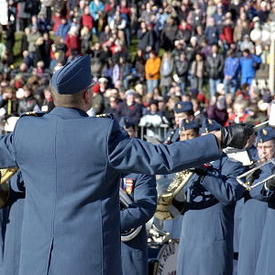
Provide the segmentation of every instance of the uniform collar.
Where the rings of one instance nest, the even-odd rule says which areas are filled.
[[[82,110],[77,108],[60,107],[56,107],[48,114],[51,115],[56,115],[65,118],[71,118],[84,117],[88,117],[88,116],[86,112]]]

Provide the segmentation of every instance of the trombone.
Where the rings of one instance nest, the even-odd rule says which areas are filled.
[[[275,168],[275,158],[272,159],[263,163],[259,165],[240,175],[236,178],[238,183],[244,187],[249,191],[258,186],[265,183],[269,180],[275,178],[275,174],[273,174],[265,178],[260,181],[258,181],[254,184],[253,185],[254,179],[253,175],[260,169],[266,165],[272,164]]]

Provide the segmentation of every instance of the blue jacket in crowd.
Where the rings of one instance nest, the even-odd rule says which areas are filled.
[[[261,63],[261,57],[254,55],[251,54],[246,57],[244,57],[244,56],[240,58],[241,76],[241,82],[242,84],[246,83],[251,84],[251,81],[255,78],[256,72],[256,66]]]
[[[239,58],[235,57],[227,57],[225,60],[224,71],[224,75],[226,76],[230,76],[231,78],[235,78],[237,76],[239,69],[240,63]]]

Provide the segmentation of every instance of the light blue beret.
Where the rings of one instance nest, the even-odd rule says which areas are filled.
[[[188,112],[193,110],[193,106],[192,102],[186,102],[180,101],[182,102],[177,102],[175,106],[174,111],[177,113]]]
[[[208,133],[212,131],[220,130],[222,126],[217,122],[216,121],[211,119],[205,118],[202,122],[202,124],[200,130],[200,134],[204,133]]]
[[[267,141],[275,139],[275,128],[273,128],[269,126],[266,127],[258,131],[257,134],[256,143],[263,143]]]
[[[80,56],[75,58],[71,61],[67,63],[61,68],[54,73],[51,80],[51,85],[55,91],[60,94],[74,94],[86,89],[93,84],[93,79],[91,71],[91,59],[87,54],[86,56]]]

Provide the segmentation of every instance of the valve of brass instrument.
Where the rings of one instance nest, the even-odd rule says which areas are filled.
[[[12,168],[0,169],[0,204],[0,208],[3,208],[6,204],[9,198],[10,191],[9,184],[9,179],[17,172],[18,168],[14,168],[16,167]]]

